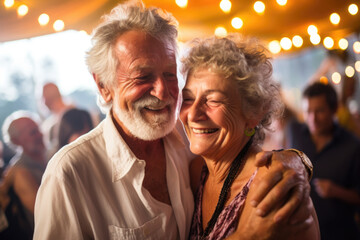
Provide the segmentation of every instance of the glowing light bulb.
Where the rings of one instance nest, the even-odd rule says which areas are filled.
[[[355,41],[357,42],[354,42],[353,47],[354,52],[359,54],[360,52],[360,42],[359,41]]]
[[[348,46],[348,42],[347,39],[343,38],[339,40],[338,44],[340,48],[340,49],[345,50],[346,50]]]
[[[186,8],[188,3],[188,0],[175,0],[176,4],[181,8]]]
[[[331,77],[332,78],[332,82],[335,84],[339,84],[341,81],[341,77],[340,73],[336,72],[334,72]]]
[[[356,61],[355,64],[355,70],[358,72],[360,72],[360,61]]]
[[[280,41],[280,46],[285,50],[290,50],[292,46],[292,41],[287,37],[283,37]]]
[[[28,12],[28,7],[24,4],[23,4],[19,6],[17,10],[17,12],[18,16],[22,17],[26,15]]]
[[[347,77],[353,77],[355,73],[355,69],[351,66],[347,66],[345,69],[345,73]]]
[[[320,43],[321,39],[320,35],[316,34],[314,34],[310,36],[310,42],[314,45],[318,45]]]
[[[277,0],[275,1],[279,4],[277,5],[284,6],[287,4],[287,0]]]
[[[4,2],[4,6],[7,8],[9,8],[13,6],[14,6],[14,0],[5,0]]]
[[[313,35],[318,33],[318,30],[316,26],[314,25],[309,25],[307,29],[307,31],[309,35]]]
[[[40,15],[38,19],[39,24],[42,26],[44,26],[48,24],[50,19],[49,16],[50,15],[48,15],[44,13]]]
[[[321,79],[319,81],[324,84],[326,84],[324,85],[328,84],[328,82],[329,82],[327,77],[323,76],[319,78]]]
[[[340,20],[340,18],[339,14],[335,13],[332,13],[330,16],[330,22],[335,25],[339,24]]]
[[[268,46],[270,51],[274,54],[278,54],[281,50],[280,42],[276,40],[274,40],[270,42]]]
[[[61,20],[56,20],[53,25],[53,29],[58,32],[58,31],[62,31],[64,29],[65,25],[63,21]]]
[[[236,29],[238,29],[242,28],[243,24],[243,23],[242,19],[238,17],[234,17],[231,22],[232,26]]]
[[[264,13],[265,9],[265,4],[261,1],[256,1],[254,4],[254,9],[257,13],[261,14]]]
[[[334,46],[334,40],[330,37],[325,37],[323,41],[323,46],[324,44],[325,48],[330,49]]]
[[[232,3],[228,0],[222,0],[220,3],[220,7],[223,12],[228,13],[232,10],[231,9]]]
[[[296,35],[292,38],[292,42],[294,46],[298,48],[302,46],[303,44],[303,40],[301,36],[297,35]]]
[[[348,12],[352,15],[356,15],[358,12],[358,6],[355,4],[350,4],[348,8]]]
[[[227,30],[223,27],[217,27],[215,30],[215,35],[218,37],[226,37],[227,35]]]

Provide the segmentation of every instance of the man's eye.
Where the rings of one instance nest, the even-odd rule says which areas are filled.
[[[177,80],[177,77],[175,73],[167,72],[163,74],[165,75],[163,76],[167,79],[165,80]]]
[[[218,106],[222,104],[222,102],[221,101],[213,100],[208,100],[207,103],[208,106],[214,106],[212,107],[217,106]]]

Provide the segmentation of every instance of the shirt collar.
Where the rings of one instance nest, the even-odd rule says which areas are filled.
[[[107,156],[109,157],[112,164],[112,181],[114,182],[119,180],[125,176],[129,171],[133,165],[138,159],[131,150],[118,131],[114,123],[112,117],[110,110],[104,121],[104,127],[103,132],[106,150]]]
[[[103,132],[106,150],[107,155],[112,163],[112,181],[114,182],[119,180],[123,178],[130,170],[136,161],[140,161],[131,150],[127,144],[118,131],[113,121],[112,114],[110,110],[104,121],[104,125]],[[180,133],[176,130],[177,131],[173,131],[164,138],[165,147],[171,147],[175,149],[185,147],[184,141]],[[179,120],[177,124],[181,124]]]

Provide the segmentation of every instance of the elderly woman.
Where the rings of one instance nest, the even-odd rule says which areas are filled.
[[[264,51],[256,42],[245,41],[238,35],[232,35],[226,38],[219,39],[214,37],[206,40],[195,40],[186,57],[182,60],[183,66],[183,73],[187,80],[183,92],[183,104],[181,110],[180,117],[185,127],[190,143],[190,148],[193,153],[202,156],[206,165],[202,168],[200,185],[197,193],[196,206],[191,229],[190,239],[221,239],[229,237],[240,236],[249,229],[258,231],[259,235],[256,239],[319,239],[319,234],[316,215],[312,208],[313,225],[290,237],[297,228],[293,225],[287,227],[273,222],[273,212],[263,218],[256,215],[255,210],[245,198],[252,196],[251,183],[258,171],[254,165],[255,155],[262,150],[259,145],[265,136],[263,130],[269,126],[274,115],[280,114],[282,108],[278,86],[271,78],[272,66]],[[193,168],[203,164],[201,159],[193,163]],[[193,175],[192,179],[199,179]]]

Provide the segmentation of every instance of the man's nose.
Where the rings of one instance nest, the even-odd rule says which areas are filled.
[[[168,84],[164,77],[162,76],[158,76],[154,81],[152,90],[150,92],[151,95],[154,96],[163,101],[168,99],[169,97],[169,91]]]

